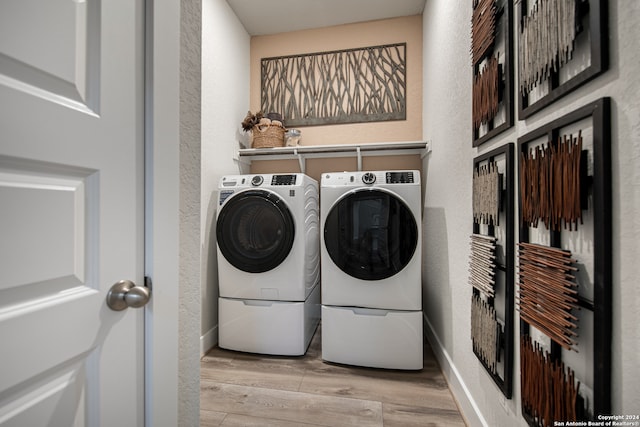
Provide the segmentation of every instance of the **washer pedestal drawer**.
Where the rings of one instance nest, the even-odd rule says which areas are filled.
[[[228,298],[219,298],[219,347],[231,350],[274,355],[288,355],[295,356],[304,355],[320,321],[320,286],[316,286],[305,302],[296,302],[234,299]]]
[[[348,307],[327,306],[322,305],[322,358],[326,361],[366,367],[393,369],[418,370],[423,369],[423,356],[422,311],[401,311]]]

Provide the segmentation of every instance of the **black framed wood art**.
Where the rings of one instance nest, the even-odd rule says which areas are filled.
[[[518,195],[520,222],[518,257],[517,309],[520,315],[520,355],[521,393],[523,416],[530,426],[553,425],[553,420],[572,421],[594,420],[598,414],[609,414],[611,409],[611,334],[612,316],[611,293],[612,280],[611,195],[611,135],[610,98],[602,98],[519,138],[519,187]],[[548,393],[555,389],[559,394]]]
[[[606,71],[609,65],[608,26],[608,0],[517,0],[518,10],[518,86],[518,118],[523,120],[553,103]]]
[[[472,45],[471,50],[473,73],[472,96],[472,146],[478,146],[513,126],[513,105],[514,101],[512,48],[513,44],[513,5],[511,0],[473,0],[472,33]]]
[[[474,158],[473,193],[473,233],[471,237],[471,253],[469,265],[469,281],[473,288],[472,294],[471,325],[472,350],[488,374],[506,398],[510,399],[512,395],[514,344],[514,236],[514,143],[509,143]]]

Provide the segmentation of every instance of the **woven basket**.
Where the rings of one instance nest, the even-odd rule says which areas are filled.
[[[252,148],[265,148],[280,147],[284,146],[284,138],[285,130],[282,126],[272,125],[257,125],[252,128]]]

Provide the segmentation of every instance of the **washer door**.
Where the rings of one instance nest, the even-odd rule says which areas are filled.
[[[418,242],[418,230],[416,221],[410,209],[400,198],[389,192],[378,189],[361,189],[348,194],[337,202],[328,213],[324,227],[324,240],[326,249],[333,262],[344,272],[351,276],[364,280],[381,280],[393,276],[404,268],[411,260],[416,250]]]
[[[295,224],[291,213],[285,203],[277,194],[262,190],[250,190],[231,197],[221,209],[218,215],[216,230],[218,246],[225,259],[235,267],[245,272],[260,273],[271,270],[281,264],[289,254],[293,245],[295,234]]]

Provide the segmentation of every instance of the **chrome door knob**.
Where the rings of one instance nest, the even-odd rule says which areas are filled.
[[[142,307],[148,303],[151,293],[149,288],[144,286],[138,286],[130,280],[121,280],[113,285],[109,291],[106,298],[107,305],[114,311],[121,311],[129,307],[136,308]]]

